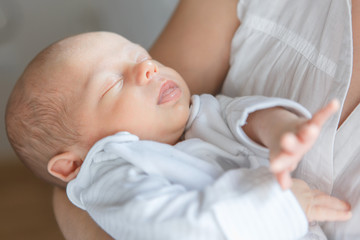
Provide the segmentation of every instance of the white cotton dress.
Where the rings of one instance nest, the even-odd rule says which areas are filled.
[[[313,113],[334,98],[339,99],[342,106],[350,84],[352,69],[353,53],[351,11],[351,0],[239,0],[237,12],[241,23],[233,39],[231,53],[231,67],[222,90],[223,94],[233,97],[237,96],[260,95],[286,98],[291,99],[302,104]],[[360,107],[358,106],[338,130],[340,112],[331,118],[326,124],[315,146],[304,158],[295,173],[295,177],[304,179],[312,186],[349,202],[352,206],[353,217],[350,221],[326,223],[320,224],[324,232],[329,239],[360,239]]]

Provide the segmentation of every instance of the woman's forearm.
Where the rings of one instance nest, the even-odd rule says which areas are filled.
[[[97,239],[106,240],[111,240],[113,239],[96,224],[85,211],[82,210],[73,205],[68,199],[65,190],[55,187],[53,195],[53,203],[55,216],[61,231],[67,240],[99,240]]]

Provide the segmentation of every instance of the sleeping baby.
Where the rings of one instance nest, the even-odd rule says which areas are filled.
[[[217,239],[297,239],[306,234],[309,221],[345,221],[351,217],[349,204],[309,187],[303,180],[291,179],[290,174],[315,141],[324,123],[338,108],[338,103],[333,101],[312,116],[304,107],[290,100],[257,96],[230,98],[225,96],[191,95],[183,78],[174,70],[152,59],[145,49],[114,33],[104,32],[91,32],[70,37],[52,44],[37,55],[29,64],[15,86],[8,102],[6,114],[6,125],[9,141],[19,157],[34,173],[50,183],[67,189],[67,194],[72,203],[88,212],[97,223],[115,239],[177,239]]]

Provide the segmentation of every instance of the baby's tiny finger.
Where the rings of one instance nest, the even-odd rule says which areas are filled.
[[[292,184],[292,180],[290,174],[287,172],[284,172],[277,174],[276,177],[280,185],[283,190],[287,190],[287,189],[291,188]]]
[[[296,150],[298,143],[297,136],[292,133],[289,132],[289,133],[284,134],[281,139],[281,148],[286,152],[292,153],[293,152]]]
[[[283,155],[285,154],[280,154],[280,155],[275,158],[277,159],[272,160],[270,164],[270,170],[274,173],[278,173],[285,170],[288,166],[288,158],[285,158],[287,157]]]
[[[310,145],[316,140],[318,133],[319,135],[320,130],[318,126],[312,123],[309,123],[301,128],[298,133],[298,138],[299,136],[300,141],[305,142],[309,142],[308,146],[309,145]]]
[[[314,114],[313,118],[308,121],[312,123],[313,123],[320,127],[321,127],[328,118],[339,109],[340,104],[338,100],[337,99],[333,99],[331,102]]]

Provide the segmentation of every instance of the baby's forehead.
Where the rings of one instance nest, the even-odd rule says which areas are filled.
[[[86,49],[90,47],[93,48],[103,48],[117,46],[121,46],[129,44],[133,44],[132,42],[118,34],[103,32],[93,32],[95,33],[90,33],[82,34],[71,37],[64,39],[64,43],[68,48],[73,50],[80,49]]]
[[[119,35],[110,33],[91,33],[87,34],[84,34],[66,39],[63,43],[59,42],[64,51],[60,51],[59,58],[55,63],[54,68],[67,73],[71,73],[72,76],[76,75],[81,78],[87,78],[92,76],[96,72],[105,68],[109,69],[114,66],[118,66],[122,64],[122,60],[127,58],[134,59],[140,54],[148,55],[147,51],[139,45],[134,43]]]
[[[75,61],[79,63],[83,63],[87,64],[91,61],[95,62],[99,61],[101,57],[106,57],[116,52],[120,52],[126,51],[129,47],[127,46],[132,46],[133,44],[125,39],[119,36],[119,37],[111,35],[95,34],[90,34],[92,35],[87,35],[75,37],[69,39],[63,43],[63,49],[60,53],[58,58],[65,59],[65,63],[69,63]],[[76,62],[73,63],[76,64]]]

